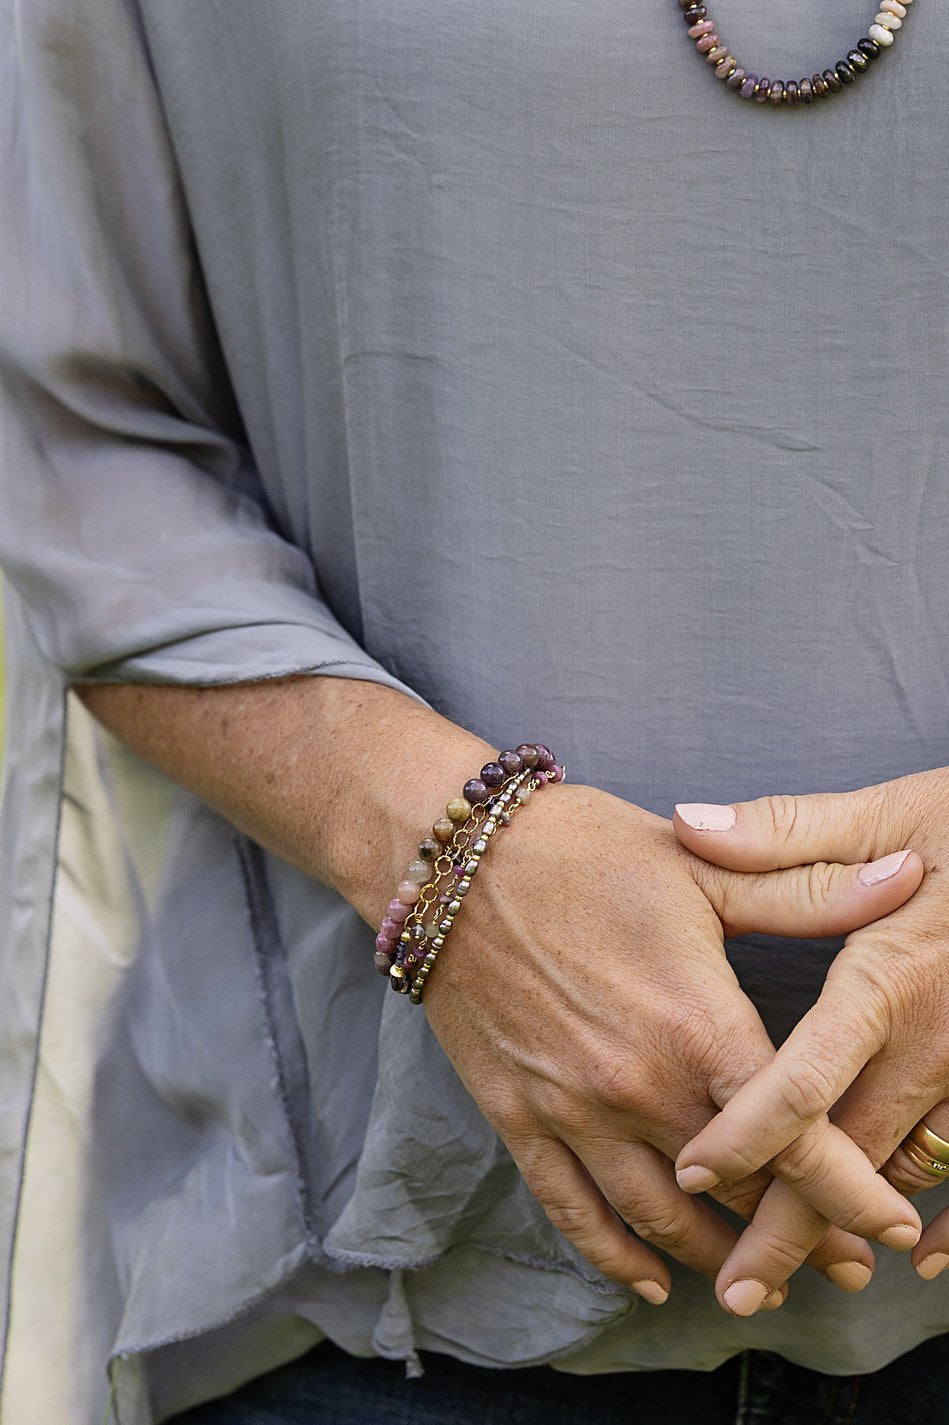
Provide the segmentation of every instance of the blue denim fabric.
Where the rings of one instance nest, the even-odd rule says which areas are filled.
[[[408,1380],[400,1363],[352,1358],[326,1342],[292,1364],[254,1380],[235,1394],[175,1417],[173,1425],[687,1425],[892,1425],[928,1425],[943,1419],[949,1381],[949,1335],[930,1340],[873,1375],[828,1376],[796,1366],[771,1353],[749,1350],[710,1373],[671,1371],[574,1376],[545,1367],[497,1371],[470,1366],[441,1355],[424,1355],[425,1375]]]

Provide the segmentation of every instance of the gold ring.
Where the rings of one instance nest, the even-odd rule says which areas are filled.
[[[901,1145],[906,1156],[921,1170],[936,1178],[942,1178],[949,1173],[949,1142],[932,1132],[921,1120],[914,1128]]]

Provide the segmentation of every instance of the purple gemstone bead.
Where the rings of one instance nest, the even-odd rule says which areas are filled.
[[[379,930],[380,935],[385,935],[394,942],[400,934],[403,928],[402,923],[394,920],[388,913],[381,923]]]
[[[563,766],[555,763],[552,769],[547,772],[547,777],[550,782],[555,783],[563,782],[565,775],[565,771]]]
[[[726,87],[734,90],[740,88],[744,81],[745,77],[745,71],[741,66],[737,66],[728,77],[726,81]]]
[[[544,743],[535,744],[538,755],[538,760],[535,766],[540,770],[548,770],[555,764],[555,760],[554,756],[550,750]]]
[[[745,76],[740,89],[740,97],[747,100],[753,97],[758,81],[758,77],[752,73]]]
[[[763,103],[769,99],[771,82],[768,77],[762,77],[759,81],[758,89],[754,96],[756,102]]]
[[[498,756],[498,762],[505,772],[506,776],[511,776],[516,774],[522,770],[524,765],[522,759],[515,750],[505,750]]]
[[[696,41],[696,47],[699,52],[705,54],[720,45],[720,36],[716,33],[711,33],[703,36]]]
[[[497,762],[490,762],[482,767],[480,774],[480,780],[489,788],[500,786],[506,779],[506,774],[504,768]]]
[[[465,783],[463,790],[463,797],[473,805],[485,802],[489,796],[489,789],[482,779],[474,778]]]
[[[549,774],[544,771],[534,771],[534,777],[539,787],[543,787],[548,782]]]
[[[393,898],[389,903],[387,910],[387,917],[397,923],[402,923],[408,915],[411,908],[396,898]]]
[[[714,28],[714,22],[706,19],[692,25],[687,31],[688,35],[695,40],[713,32]]]
[[[375,946],[376,950],[382,952],[391,949],[395,943],[393,938],[381,932],[375,938]]]
[[[538,758],[538,751],[536,745],[532,744],[521,744],[516,749],[517,754],[521,757],[524,768],[532,769],[537,766]]]

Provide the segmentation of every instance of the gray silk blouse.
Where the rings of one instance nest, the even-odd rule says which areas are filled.
[[[884,1252],[869,1290],[851,1298],[802,1270],[781,1312],[741,1321],[718,1309],[709,1284],[675,1267],[671,1301],[655,1311],[597,1275],[548,1223],[417,1012],[386,992],[372,965],[372,933],[335,893],[261,851],[95,726],[67,690],[76,679],[213,684],[298,672],[378,680],[427,702],[497,745],[539,737],[563,754],[572,775],[669,816],[673,802],[850,788],[949,763],[949,305],[943,7],[918,0],[891,50],[850,93],[790,112],[740,102],[698,61],[672,0],[70,0],[0,0],[2,429],[0,553],[7,581],[9,689],[0,871],[0,1219],[7,1276],[2,1420],[99,1425],[112,1380],[121,1425],[149,1425],[331,1337],[348,1351],[407,1360],[432,1350],[491,1366],[551,1361],[569,1372],[712,1366],[752,1344],[833,1374],[874,1369],[949,1325],[949,1280],[918,1281],[906,1260]],[[749,69],[807,75],[844,54],[872,21],[868,0],[799,0],[784,19],[758,0],[717,0],[716,19]],[[748,937],[727,947],[742,981],[779,1038],[812,1001],[839,943]]]

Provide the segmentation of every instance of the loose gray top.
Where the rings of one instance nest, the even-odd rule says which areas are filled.
[[[3,433],[1,555],[7,578],[11,675],[0,875],[2,1231],[10,1264],[3,1419],[98,1425],[111,1358],[122,1425],[146,1425],[301,1351],[324,1332],[349,1350],[414,1360],[419,1348],[491,1365],[548,1361],[576,1372],[715,1364],[751,1344],[835,1374],[874,1368],[949,1325],[949,1279],[926,1285],[889,1253],[865,1294],[847,1298],[805,1270],[780,1313],[739,1321],[717,1308],[708,1284],[676,1268],[669,1305],[653,1311],[592,1271],[547,1222],[416,1011],[387,993],[371,965],[372,933],[337,895],[256,848],[98,729],[66,693],[73,679],[221,684],[296,671],[368,678],[406,689],[499,746],[529,735],[559,749],[572,775],[669,816],[673,802],[850,788],[949,762],[949,448],[943,7],[918,0],[893,48],[852,93],[787,112],[739,102],[694,55],[672,1],[227,0],[1,0]],[[716,17],[748,68],[789,76],[828,66],[867,31],[868,0],[798,0],[788,18],[758,0],[718,0]],[[837,944],[749,938],[728,951],[777,1036],[811,1003]]]

